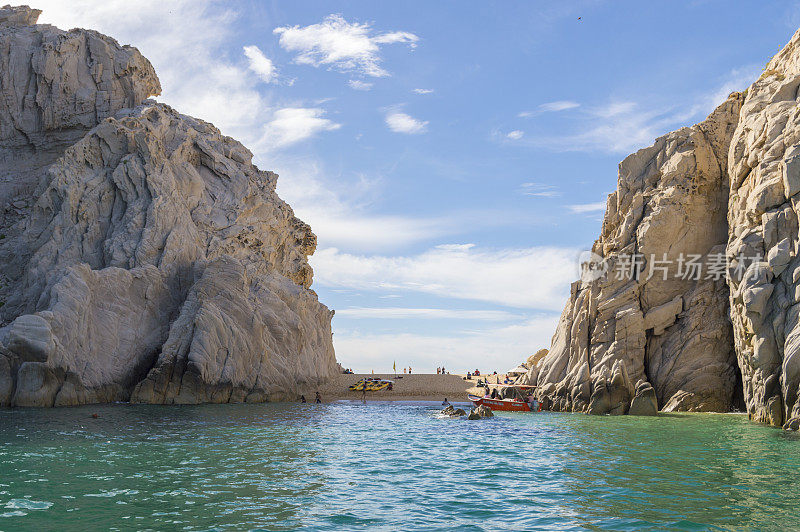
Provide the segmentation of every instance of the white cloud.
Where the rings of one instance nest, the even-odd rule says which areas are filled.
[[[357,255],[341,252],[334,248],[321,249],[312,258],[317,283],[328,287],[390,292],[401,290],[430,294],[447,298],[476,300],[514,307],[547,310],[560,310],[568,291],[569,284],[578,276],[578,250],[564,248],[540,247],[517,249],[487,249],[471,247],[438,246],[416,255],[398,256]]]
[[[106,0],[102,2],[91,0],[37,0],[36,7],[44,10],[38,22],[52,24],[64,29],[76,27],[90,28],[112,36],[122,43],[130,43],[137,48],[152,62],[161,81],[163,92],[158,99],[174,107],[180,112],[211,122],[226,134],[234,137],[251,147],[260,138],[262,125],[270,116],[271,102],[257,90],[257,78],[242,66],[226,61],[224,49],[235,36],[235,26],[240,14],[224,5],[210,0],[141,0],[133,3],[128,0]]]
[[[568,205],[569,210],[573,213],[580,214],[600,212],[604,212],[606,208],[606,202],[599,202],[595,203]]]
[[[291,157],[284,154],[270,158],[270,167],[280,175],[278,182],[278,194],[291,205],[297,216],[311,225],[322,247],[337,246],[356,251],[386,252],[420,242],[438,238],[453,231],[452,224],[442,218],[428,218],[421,216],[407,216],[373,213],[370,209],[381,189],[381,176],[352,175],[336,173],[322,167],[319,162],[308,156]]]
[[[520,191],[523,195],[535,197],[555,197],[560,196],[560,193],[556,187],[549,184],[530,182],[520,184]]]
[[[424,95],[433,93],[434,91],[433,89],[429,89],[415,88],[417,89],[413,89],[413,92],[417,94]]]
[[[576,102],[563,100],[565,101],[559,101],[549,102],[542,104],[537,107],[537,111],[527,111],[519,113],[518,117],[525,118],[535,116],[541,113],[548,112],[558,112],[576,108],[580,106],[580,104]]]
[[[256,46],[244,46],[243,51],[249,62],[249,68],[254,72],[266,83],[271,83],[275,78],[275,68],[272,61],[264,55],[262,51]]]
[[[541,111],[548,112],[557,112],[577,108],[580,104],[576,102],[572,101],[555,101],[542,104],[538,107]]]
[[[506,135],[509,139],[513,140],[517,140],[521,139],[524,135],[524,132],[520,130],[515,130],[510,132]]]
[[[356,80],[348,80],[348,85],[355,90],[367,91],[371,89],[373,85],[373,83]]]
[[[433,373],[435,367],[444,365],[450,372],[480,369],[485,372],[497,371],[501,373],[516,366],[529,355],[541,348],[549,348],[552,336],[558,321],[558,314],[539,314],[509,325],[488,328],[457,331],[451,334],[433,335],[405,333],[365,333],[337,328],[337,332],[333,338],[337,357],[345,367],[351,367],[360,372],[391,372],[392,363],[396,362],[398,369],[411,365],[415,373]]]
[[[324,111],[318,108],[284,108],[276,111],[271,121],[266,124],[261,145],[270,145],[277,148],[287,146],[310,138],[320,132],[339,129],[341,125],[323,117]]]
[[[476,226],[484,228],[502,228],[523,223],[537,226],[546,222],[542,216],[527,209],[513,214],[507,210],[482,210],[444,211],[431,215],[411,214],[407,215],[376,212],[374,206],[380,203],[384,182],[383,176],[337,172],[323,165],[311,156],[287,152],[269,153],[268,167],[280,175],[277,191],[292,207],[298,217],[311,225],[318,238],[320,248],[335,247],[357,253],[396,253],[420,243],[440,242],[444,239],[463,234]],[[255,156],[256,163],[265,168],[264,156]]]
[[[425,133],[427,130],[428,121],[421,121],[405,113],[393,111],[386,115],[385,121],[388,127],[395,132],[409,134],[416,134]]]
[[[763,66],[757,64],[753,64],[733,69],[728,73],[727,78],[717,89],[710,92],[700,103],[700,112],[704,112],[709,113],[720,104],[725,101],[730,93],[743,90],[755,81],[761,74]]]
[[[690,125],[703,119],[733,91],[742,90],[758,77],[759,68],[754,64],[731,70],[716,88],[705,93],[695,95],[687,105],[667,106],[657,103],[626,100],[613,100],[597,106],[584,107],[577,125],[577,132],[559,135],[548,132],[527,140],[530,145],[562,151],[608,152],[622,154],[630,153],[653,143],[655,139],[682,126]]]
[[[519,316],[505,311],[491,310],[467,310],[432,308],[400,308],[396,307],[382,308],[351,307],[351,308],[337,309],[335,315],[358,319],[447,319],[493,321],[506,321],[519,318]]]
[[[569,151],[606,152],[626,154],[652,143],[657,137],[667,133],[675,126],[686,121],[697,113],[693,110],[674,110],[665,112],[661,109],[645,108],[637,103],[629,101],[613,101],[600,106],[586,108],[580,124],[580,132],[558,135],[551,132],[530,137],[527,141],[530,145],[551,149],[557,151]]]
[[[297,63],[318,66],[326,65],[341,71],[355,71],[371,77],[382,77],[390,75],[380,65],[380,44],[406,43],[413,47],[418,40],[416,35],[406,32],[392,32],[380,34],[374,34],[369,24],[349,23],[339,14],[328,15],[321,23],[306,26],[278,27],[273,32],[279,36],[279,43],[286,51],[296,53],[295,59]]]

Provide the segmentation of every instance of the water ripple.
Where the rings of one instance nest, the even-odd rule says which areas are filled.
[[[633,530],[784,529],[794,527],[800,503],[800,487],[794,481],[800,462],[799,437],[749,423],[742,416],[716,415],[661,416],[657,418],[618,418],[555,414],[501,414],[490,420],[441,419],[431,403],[339,403],[320,405],[279,404],[166,407],[121,405],[55,410],[0,410],[0,497],[1,517],[8,528],[49,529],[56,523],[63,529],[132,528],[203,530],[227,528],[269,530]]]

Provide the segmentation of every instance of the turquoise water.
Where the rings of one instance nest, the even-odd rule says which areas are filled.
[[[0,410],[0,530],[178,529],[349,530],[673,530],[738,529],[784,530],[797,527],[800,510],[800,438],[750,423],[740,415],[685,415],[654,418],[602,417],[562,414],[501,414],[489,420],[438,419],[436,405],[417,403],[338,403],[319,405],[282,404],[173,407],[113,405],[53,410]]]

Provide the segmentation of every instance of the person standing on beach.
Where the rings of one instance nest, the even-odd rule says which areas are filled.
[[[315,402],[318,404],[322,403],[321,396],[319,392],[320,391],[317,391],[315,397]]]

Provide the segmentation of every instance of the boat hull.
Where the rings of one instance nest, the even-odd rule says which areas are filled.
[[[479,397],[471,395],[470,394],[469,399],[476,407],[482,405],[488,406],[490,408],[494,411],[531,412],[531,410],[528,403],[522,401],[506,399],[507,400],[498,399],[494,399],[486,397]]]

